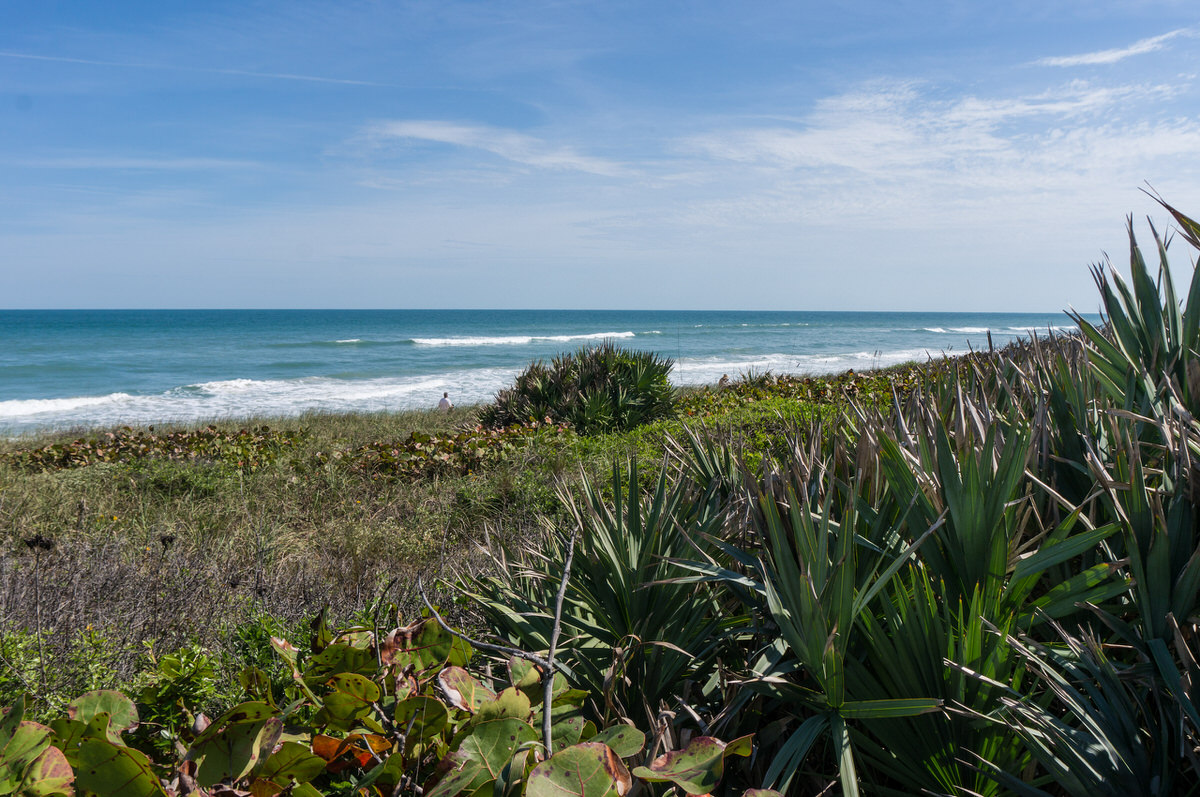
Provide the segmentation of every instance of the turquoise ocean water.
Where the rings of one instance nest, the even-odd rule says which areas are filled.
[[[38,430],[298,414],[309,411],[368,411],[433,407],[444,390],[459,404],[486,402],[530,362],[606,339],[633,348],[656,351],[677,361],[672,378],[676,384],[700,384],[750,371],[817,374],[881,366],[987,347],[989,330],[996,346],[1035,332],[1075,329],[1066,314],[782,312],[400,310],[396,311],[256,310],[74,310],[70,311],[0,311],[0,433],[11,435]]]

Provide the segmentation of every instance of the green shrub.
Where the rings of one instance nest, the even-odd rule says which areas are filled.
[[[535,422],[568,423],[580,434],[601,431],[625,430],[674,413],[674,390],[667,379],[674,361],[654,353],[627,350],[606,342],[600,346],[583,348],[557,357],[548,364],[538,360],[519,376],[513,386],[499,392],[494,403],[481,409],[479,419],[483,426],[493,428]]]
[[[38,683],[40,664],[37,636],[32,632],[19,628],[7,627],[0,632],[0,705],[10,705],[25,693],[34,691]]]
[[[172,750],[172,741],[190,721],[190,715],[205,709],[212,710],[221,685],[218,679],[217,663],[207,650],[193,643],[171,653],[155,657],[151,651],[151,669],[140,674],[132,686],[141,719],[138,737],[150,749],[169,754]]]

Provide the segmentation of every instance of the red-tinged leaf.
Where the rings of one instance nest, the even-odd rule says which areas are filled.
[[[354,766],[365,767],[375,760],[378,754],[391,749],[391,742],[385,737],[374,734],[365,734],[357,733],[341,739],[321,734],[314,737],[312,743],[312,752],[327,762],[326,769],[332,773],[337,773]]]
[[[313,753],[328,762],[332,762],[339,756],[342,749],[342,739],[338,739],[324,734],[320,734],[313,737],[311,748]]]
[[[75,779],[75,774],[63,752],[52,745],[46,749],[34,760],[25,774],[24,789],[18,789],[17,793],[31,797],[56,797],[60,795],[67,797],[74,794],[72,784]]]
[[[620,759],[607,745],[600,743],[583,743],[569,747],[536,766],[530,774],[526,797],[625,797],[632,785],[632,777]]]
[[[456,666],[446,668],[440,672],[437,678],[438,684],[448,701],[453,707],[473,713],[485,701],[496,700],[496,694],[485,687],[464,669]]]
[[[671,751],[656,758],[649,767],[639,766],[633,770],[633,774],[642,779],[653,782],[672,782],[692,796],[711,792],[719,782],[723,774],[724,757],[729,754],[748,755],[750,751],[752,735],[737,738],[728,745],[712,737],[696,737],[682,750]]]
[[[401,670],[411,665],[416,673],[428,671],[446,664],[461,665],[469,661],[470,653],[467,645],[454,637],[432,618],[427,618],[404,627],[395,629],[382,639],[379,646],[379,656],[384,666],[398,666]]]
[[[250,785],[248,793],[251,797],[276,797],[284,791],[285,787],[266,779],[256,778]]]

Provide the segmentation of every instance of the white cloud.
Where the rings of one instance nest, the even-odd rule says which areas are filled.
[[[736,129],[692,136],[682,140],[681,149],[720,160],[786,170],[840,169],[884,179],[910,179],[914,169],[930,180],[939,172],[978,172],[989,164],[1043,161],[1056,157],[1056,151],[1067,139],[1066,132],[1100,141],[1112,137],[1132,146],[1130,156],[1151,151],[1137,141],[1156,141],[1155,148],[1192,153],[1193,137],[1200,125],[1192,120],[1137,127],[1137,137],[1125,135],[1117,111],[1132,99],[1160,98],[1172,92],[1174,87],[1148,86],[1095,87],[1078,80],[1060,88],[1025,97],[987,98],[969,96],[947,101],[925,97],[911,85],[900,87],[870,87],[819,102],[810,115],[795,126]],[[1105,163],[1073,164],[1068,168],[1103,167]]]
[[[708,230],[763,229],[771,225],[801,229],[854,225],[898,231],[937,230],[952,236],[966,230],[1070,229],[1078,241],[1136,200],[1135,189],[1146,180],[1176,191],[1200,178],[1200,120],[1187,113],[1172,118],[1163,113],[1172,99],[1191,90],[1189,86],[1097,85],[1076,80],[1058,87],[1016,96],[963,96],[946,99],[937,85],[873,83],[817,102],[809,113],[787,124],[733,127],[685,137],[676,142],[677,151],[691,159],[689,173],[709,176],[688,201],[675,204],[665,219],[629,214],[620,224]]]
[[[1063,67],[1112,64],[1133,56],[1160,50],[1167,41],[1182,35],[1195,35],[1189,28],[1172,30],[1165,34],[1140,40],[1127,47],[1111,49],[1070,56],[1048,57],[1033,62],[1037,65]]]
[[[571,147],[551,145],[540,139],[510,130],[486,126],[474,126],[434,120],[424,121],[414,120],[385,122],[372,126],[367,136],[375,140],[394,139],[408,139],[428,141],[484,150],[510,161],[542,169],[577,171],[605,176],[619,176],[629,172],[622,164],[581,154]]]

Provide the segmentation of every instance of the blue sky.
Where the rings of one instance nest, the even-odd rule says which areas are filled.
[[[1138,188],[1148,183],[1184,211],[1200,215],[1200,12],[1194,2],[536,2],[6,2],[0,5],[0,307],[474,307],[907,310],[1094,310],[1088,266],[1109,253],[1119,267],[1127,260],[1124,216],[1166,218]],[[1185,270],[1185,247],[1177,243],[1177,269]]]

